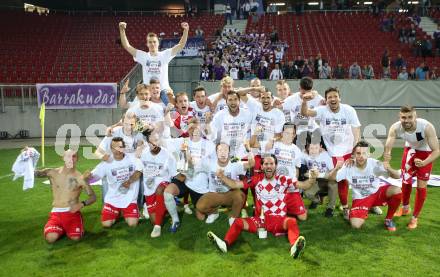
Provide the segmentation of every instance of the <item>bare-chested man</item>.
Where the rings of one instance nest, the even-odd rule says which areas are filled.
[[[77,152],[68,149],[64,154],[63,158],[65,165],[58,168],[48,168],[35,171],[35,177],[45,177],[49,178],[53,194],[52,210],[49,219],[44,228],[44,232],[45,238],[48,243],[55,243],[64,233],[69,238],[76,241],[81,239],[84,233],[82,217],[80,211],[84,207],[92,204],[96,201],[96,197],[95,193],[88,183],[84,181],[83,175],[76,169],[76,164],[78,160]],[[79,199],[82,190],[84,190],[88,196],[87,200],[81,202]]]

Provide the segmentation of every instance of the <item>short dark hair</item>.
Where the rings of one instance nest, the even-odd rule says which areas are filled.
[[[224,142],[221,142],[217,144],[216,145],[215,149],[217,153],[218,148],[220,145],[224,145],[228,146],[228,151],[230,151],[230,145]]]
[[[415,107],[413,106],[408,105],[404,105],[400,107],[400,112],[405,113],[407,113],[415,111]]]
[[[357,142],[353,148],[352,154],[353,153],[354,153],[357,147],[370,147],[370,144],[364,140],[359,140],[361,141]]]
[[[236,95],[239,100],[240,100],[240,96],[239,96],[238,92],[231,90],[227,92],[227,96],[226,101],[230,95]]]
[[[325,99],[327,99],[327,97],[328,93],[333,92],[337,92],[337,93],[340,97],[340,92],[338,88],[336,87],[330,87],[326,90],[325,91]]]
[[[151,78],[149,83],[150,85],[155,84],[160,84],[160,80],[158,78],[152,77],[154,78]]]
[[[312,78],[308,77],[305,77],[301,78],[301,79],[299,83],[301,89],[308,91],[312,89],[313,87],[313,82]]]
[[[275,165],[277,165],[278,161],[276,156],[273,154],[267,154],[262,157],[263,158],[262,160],[262,164],[264,163],[264,159],[270,157],[274,159]]]
[[[125,146],[125,142],[122,137],[113,137],[111,142],[113,143],[114,142],[122,142],[122,145],[124,149],[126,145]]]
[[[288,128],[293,128],[295,131],[296,133],[296,125],[290,122],[288,122],[284,124],[283,127],[283,131]]]
[[[193,98],[195,96],[197,92],[202,91],[204,91],[206,95],[206,91],[204,87],[200,86],[199,86],[197,87],[193,90]]]

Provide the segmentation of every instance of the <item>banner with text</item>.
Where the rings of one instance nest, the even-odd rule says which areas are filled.
[[[37,89],[38,105],[40,107],[42,103],[45,103],[45,109],[82,109],[105,108],[117,108],[117,83],[60,83],[54,84],[36,84]]]

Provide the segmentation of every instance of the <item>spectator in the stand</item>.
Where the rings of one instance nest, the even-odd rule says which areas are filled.
[[[318,53],[314,61],[314,71],[316,75],[315,78],[320,78],[319,74],[320,74],[321,69],[325,61],[322,59],[321,54],[322,53]]]
[[[438,78],[437,72],[437,68],[436,66],[434,67],[433,68],[430,73],[430,78],[428,79],[433,80],[438,80],[439,76]]]
[[[313,71],[315,63],[315,58],[312,56],[310,56],[308,60],[305,62],[312,68],[312,72]]]
[[[346,70],[345,69],[341,63],[338,63],[338,64],[334,70],[333,71],[333,77],[336,79],[345,79],[346,74]]]
[[[278,63],[282,61],[284,53],[280,47],[278,47],[274,50],[275,62],[276,63]]]
[[[402,67],[400,72],[397,77],[398,80],[408,80],[409,76],[408,75],[408,71],[407,73],[406,67]]]
[[[210,71],[205,63],[202,67],[200,76],[200,80],[205,81],[207,81],[211,79],[211,75]]]
[[[249,15],[251,7],[250,8],[250,4],[248,0],[245,0],[241,7],[242,13],[244,17],[244,19],[247,19]]]
[[[408,43],[408,39],[407,30],[403,27],[402,26],[399,30],[399,41],[403,43]]]
[[[408,75],[408,80],[417,80],[416,76],[415,69],[413,66],[410,70],[409,74]]]
[[[238,75],[238,79],[240,80],[244,80],[245,78],[245,69],[243,67],[239,67]]]
[[[429,69],[425,64],[423,61],[416,69],[415,73],[416,75],[416,79],[419,80],[425,80],[429,79]]]
[[[204,36],[204,31],[202,30],[200,24],[195,31],[195,37],[199,38],[203,38]]]
[[[273,27],[272,25],[272,30],[270,34],[270,40],[273,44],[274,43],[278,42],[279,38],[277,30],[274,25]]]
[[[416,29],[414,24],[411,24],[410,28],[407,31],[408,41],[411,45],[415,42],[416,36]]]
[[[250,10],[254,16],[255,14],[256,16],[257,11],[259,7],[259,4],[257,0],[250,0]]]
[[[328,62],[325,61],[319,72],[319,79],[332,79],[332,70],[328,63]]]
[[[385,78],[390,78],[391,72],[390,74],[390,70],[391,64],[389,54],[387,49],[386,49],[383,54],[381,59],[381,63],[383,71],[383,73],[382,77]]]
[[[232,10],[230,5],[228,1],[225,6],[225,11],[224,13],[226,22],[225,23],[227,24],[229,18],[229,24],[232,25]]]
[[[374,79],[374,70],[371,64],[369,65],[364,65],[364,69],[363,69],[362,73],[365,79]]]
[[[401,54],[402,53],[398,53],[396,60],[394,61],[394,65],[398,73],[399,72],[400,72],[403,67],[406,67],[406,62],[403,58]]]
[[[229,76],[234,80],[238,80],[239,78],[239,70],[236,66],[235,64],[233,65],[232,66],[229,71]]]
[[[271,71],[269,79],[272,80],[279,80],[284,79],[284,77],[281,69],[280,68],[279,64],[277,63],[272,71]]]
[[[225,75],[226,72],[224,67],[221,65],[220,60],[217,60],[215,63],[214,67],[213,65],[213,71],[214,79],[217,80],[222,80]]]
[[[313,77],[313,69],[312,65],[311,65],[308,63],[306,63],[303,67],[301,71],[301,78],[306,77],[314,78]]]
[[[421,44],[422,57],[424,58],[428,56],[432,56],[432,44],[430,40],[427,36],[424,36],[424,37]]]
[[[294,65],[295,65],[297,69],[302,68],[305,63],[305,62],[301,55],[298,55],[296,61],[295,59]]]
[[[263,61],[261,61],[258,68],[257,73],[258,74],[256,74],[258,78],[264,80],[262,79],[267,79],[268,77],[268,70]]]
[[[298,74],[298,71],[293,61],[289,61],[287,65],[284,66],[283,70],[283,74],[285,79],[296,79]]]
[[[349,71],[349,79],[362,79],[361,67],[360,67],[356,61],[350,66]]]
[[[437,27],[437,30],[433,33],[433,37],[435,44],[436,55],[440,55],[440,23]]]

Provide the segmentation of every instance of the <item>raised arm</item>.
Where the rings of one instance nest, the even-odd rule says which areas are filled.
[[[130,89],[128,85],[129,85],[129,78],[127,78],[126,82],[125,82],[123,87],[120,92],[119,103],[119,107],[123,109],[127,109],[129,108],[128,104],[126,100],[126,94]]]
[[[244,185],[242,181],[238,181],[231,179],[224,175],[224,171],[222,170],[218,170],[216,173],[217,177],[225,184],[232,189],[240,189],[244,187]]]
[[[183,34],[178,44],[173,47],[172,50],[172,56],[174,56],[178,54],[178,53],[182,51],[186,44],[188,37],[189,28],[189,24],[185,22],[181,23],[181,25],[183,30]]]
[[[131,46],[127,39],[126,32],[127,23],[123,22],[120,22],[119,25],[119,29],[120,33],[121,43],[124,49],[128,52],[134,57],[136,56],[136,53],[137,49]]]
[[[391,153],[393,146],[395,142],[396,136],[396,123],[390,127],[390,128],[385,145],[384,153],[383,155],[384,159],[384,163],[389,163],[391,159]]]
[[[50,173],[52,169],[50,168],[47,168],[43,169],[35,170],[34,175],[36,177],[40,178],[45,177],[49,177],[50,175]]]
[[[301,106],[301,115],[311,117],[313,117],[317,115],[316,111],[312,109],[309,109],[307,105],[307,101],[312,99],[313,98],[313,94],[309,93],[310,94],[306,94],[303,96],[303,100]]]

